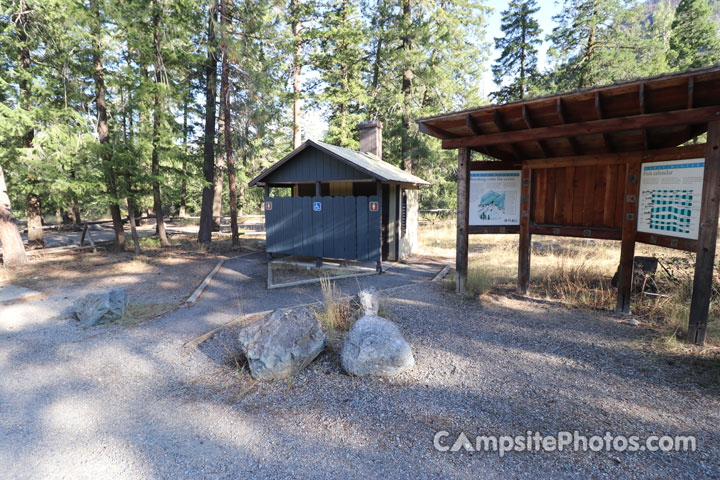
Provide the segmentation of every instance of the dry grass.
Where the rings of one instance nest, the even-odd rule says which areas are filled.
[[[125,312],[121,318],[115,323],[125,326],[130,326],[138,324],[166,314],[177,308],[178,304],[168,303],[154,303],[150,304],[128,304]]]
[[[314,311],[328,337],[328,345],[331,350],[335,350],[339,344],[339,340],[343,333],[348,331],[352,325],[352,319],[356,309],[351,299],[342,293],[328,277],[323,277],[320,282],[323,296],[323,301],[321,309]]]
[[[620,254],[620,242],[545,236],[534,236],[531,260],[531,295],[561,301],[571,307],[610,310],[615,307],[616,289],[610,284],[619,262]],[[653,346],[659,350],[676,351],[688,348],[683,341],[686,334],[694,271],[694,254],[637,243],[636,255],[657,257],[661,263],[655,279],[659,295],[647,295],[643,292],[634,295],[632,301],[633,311],[639,319],[654,330]],[[470,235],[470,255],[467,285],[471,294],[477,297],[495,291],[514,289],[517,276],[517,237],[513,235]],[[454,260],[456,235],[454,220],[420,228],[419,240],[422,253]],[[720,285],[720,278],[716,273],[706,341],[710,349],[720,347]],[[447,282],[454,286],[454,278],[449,276]]]

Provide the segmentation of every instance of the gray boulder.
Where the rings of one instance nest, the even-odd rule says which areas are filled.
[[[85,326],[93,326],[112,322],[122,317],[126,309],[126,292],[124,288],[117,288],[110,290],[93,292],[78,300],[74,303],[73,308],[76,318]]]
[[[364,316],[355,323],[347,335],[345,339],[341,354],[341,362],[344,369],[350,374],[356,376],[372,376],[389,377],[397,375],[414,367],[415,363],[411,347],[395,324],[378,316]]]
[[[379,311],[380,301],[380,295],[377,289],[373,286],[362,290],[358,294],[358,299],[362,309],[362,316],[377,316]]]
[[[307,366],[325,347],[327,338],[313,312],[304,306],[286,311],[278,310],[268,316],[245,327],[237,334],[242,350],[248,361],[252,377],[259,380],[276,380],[287,379]]]

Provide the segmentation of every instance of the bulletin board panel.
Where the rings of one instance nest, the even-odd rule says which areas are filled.
[[[474,162],[470,163],[469,182],[468,234],[519,234],[520,213],[521,165],[504,162],[491,162]]]

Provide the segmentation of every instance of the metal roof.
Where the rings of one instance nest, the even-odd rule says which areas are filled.
[[[313,147],[320,150],[337,159],[381,182],[421,186],[430,185],[426,181],[380,159],[372,154],[360,152],[314,140],[308,140],[282,159],[265,170],[248,183],[250,187],[261,183],[265,177],[309,147]]]

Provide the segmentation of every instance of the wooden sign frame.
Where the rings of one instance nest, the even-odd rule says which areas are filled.
[[[710,299],[720,205],[720,120],[708,123],[708,140],[706,144],[615,154],[587,155],[525,160],[518,162],[471,162],[471,148],[463,147],[458,148],[458,213],[456,263],[458,292],[464,293],[467,274],[468,252],[468,234],[518,233],[519,248],[517,291],[526,295],[529,288],[532,234],[616,240],[621,241],[620,277],[618,287],[616,312],[630,313],[632,273],[635,246],[638,242],[697,253],[688,334],[690,342],[702,344],[705,338]],[[640,178],[643,163],[689,159],[705,157],[703,189],[700,213],[700,232],[697,240],[637,231]],[[540,177],[535,172],[611,165],[616,176],[608,176],[607,180],[617,182],[617,188],[614,200],[614,214],[603,210],[602,215],[606,223],[614,223],[614,227],[592,224],[580,225],[567,222],[556,224],[534,222],[533,215],[538,212],[534,208],[539,201],[549,201],[538,196],[541,185],[533,185],[533,177],[537,182]],[[521,170],[521,214],[519,226],[469,226],[469,194],[470,172],[478,170],[512,170]],[[571,186],[563,186],[565,192],[570,192]]]

